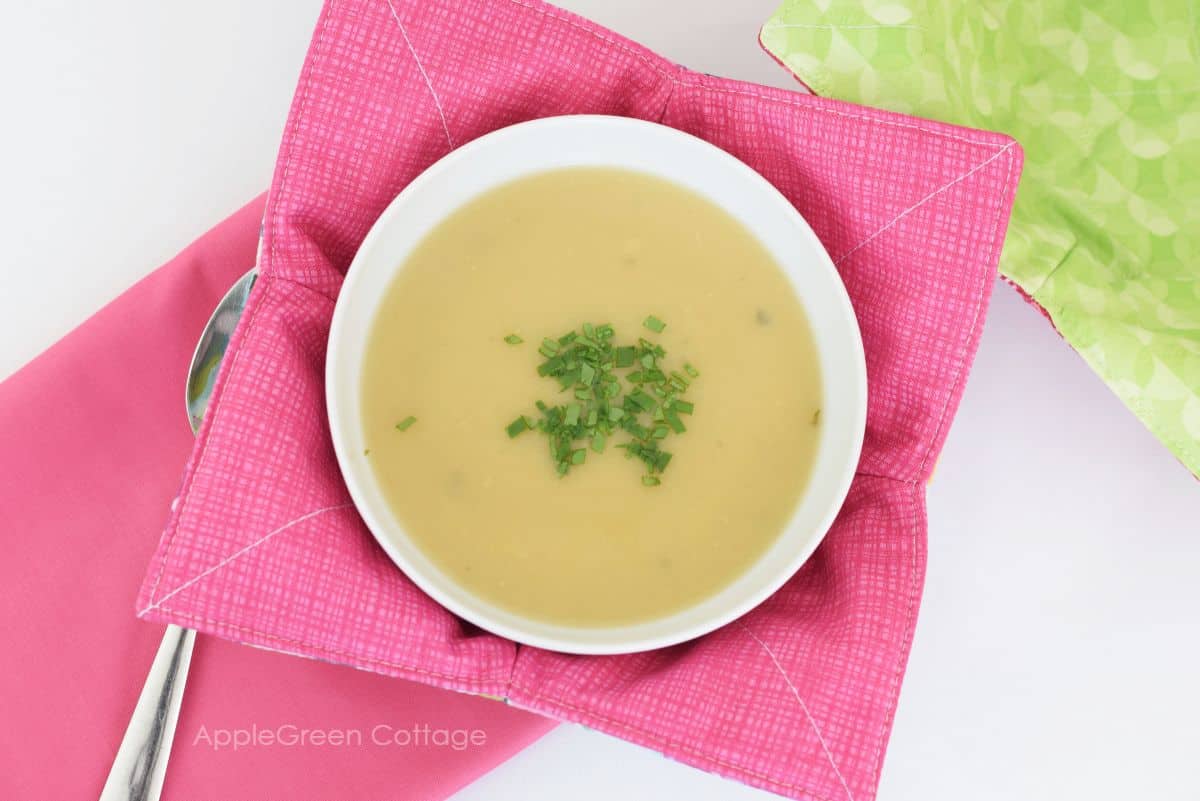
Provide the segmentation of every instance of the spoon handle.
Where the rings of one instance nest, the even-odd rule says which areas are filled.
[[[107,780],[99,797],[100,801],[157,801],[160,795],[195,639],[195,631],[169,625],[153,662]]]

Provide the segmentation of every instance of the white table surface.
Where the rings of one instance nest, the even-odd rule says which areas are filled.
[[[930,560],[924,601],[879,793],[883,801],[989,799],[1196,799],[1200,787],[1200,485],[1148,434],[1034,310],[1003,285],[997,287],[978,358],[929,494]],[[290,96],[319,5],[317,0],[83,3],[51,0],[7,5],[0,33],[0,228],[8,255],[0,266],[0,377],[4,377],[267,185]],[[561,801],[565,799],[742,799],[774,797],[701,773],[609,737],[569,726],[558,730],[455,796],[457,801]],[[573,0],[563,3],[700,70],[786,87],[792,80],[757,47],[756,32],[775,0]]]

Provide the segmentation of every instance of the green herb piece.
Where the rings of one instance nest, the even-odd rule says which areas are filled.
[[[510,334],[504,337],[505,342],[510,345],[515,345],[520,344],[524,342],[523,338],[514,333],[515,334]]]
[[[642,476],[642,484],[649,487],[661,485],[661,480],[655,476],[647,474]]]
[[[644,411],[648,411],[654,408],[656,401],[649,395],[639,388],[626,397]]]
[[[514,438],[525,431],[531,429],[526,417],[522,416],[516,419],[505,428],[509,438]]]
[[[587,453],[586,449],[581,448],[571,452],[571,465],[580,465],[585,462]]]
[[[579,403],[572,403],[567,405],[565,413],[564,424],[567,426],[574,426],[578,423],[581,407]]]
[[[403,432],[417,422],[417,418],[410,415],[395,425],[396,430]]]
[[[672,407],[667,407],[664,411],[664,418],[674,433],[678,434],[686,432],[686,428],[680,419],[676,410]]]
[[[646,317],[643,324],[646,328],[656,333],[660,333],[665,329],[666,324],[658,318],[652,315]]]
[[[689,363],[684,363],[684,369],[687,374],[693,378],[699,377],[700,372]]]
[[[605,450],[606,437],[605,433],[601,431],[597,431],[593,436],[591,443],[591,449],[597,453],[601,453]]]
[[[694,405],[690,402],[676,399],[672,401],[671,408],[680,413],[691,415],[694,409]]]
[[[623,368],[632,366],[635,360],[637,349],[631,346],[617,347],[614,352],[614,363],[616,368]]]

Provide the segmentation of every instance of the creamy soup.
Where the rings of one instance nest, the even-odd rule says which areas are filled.
[[[601,626],[637,623],[674,613],[717,593],[750,567],[783,531],[808,481],[819,432],[820,378],[811,331],[792,287],[763,245],[734,218],[711,202],[677,185],[638,172],[575,167],[526,177],[485,193],[448,217],[421,242],[382,298],[364,359],[362,416],[369,463],[397,521],[428,558],[464,589],[513,613],[556,624]],[[699,372],[686,391],[695,411],[684,419],[687,430],[664,442],[674,456],[655,487],[643,484],[644,467],[615,446],[631,437],[614,431],[603,453],[587,452],[586,462],[560,477],[544,434],[530,430],[511,439],[505,428],[518,414],[537,415],[533,402],[564,403],[557,381],[537,374],[540,343],[586,323],[611,323],[617,344],[645,337],[661,345],[673,370],[688,362]],[[643,326],[649,314],[667,323],[661,334]]]

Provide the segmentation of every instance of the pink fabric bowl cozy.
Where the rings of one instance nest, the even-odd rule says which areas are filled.
[[[874,796],[915,622],[926,558],[924,488],[956,407],[979,337],[1022,161],[1021,150],[1010,138],[694,73],[583,19],[533,0],[329,0],[320,17],[290,113],[265,214],[257,285],[218,379],[216,393],[185,472],[179,497],[139,595],[138,614],[243,642],[457,690],[503,696],[514,705],[611,733],[692,765],[794,798],[861,801]],[[835,260],[854,304],[866,347],[870,395],[865,447],[847,502],[820,550],[784,588],[744,618],[696,641],[653,652],[613,657],[577,657],[521,646],[464,624],[425,596],[388,560],[354,512],[334,459],[323,406],[324,353],[332,309],[350,259],[374,220],[408,182],[447,151],[492,130],[532,118],[575,113],[615,114],[656,121],[704,138],[748,163],[781,190],[805,216]]]

